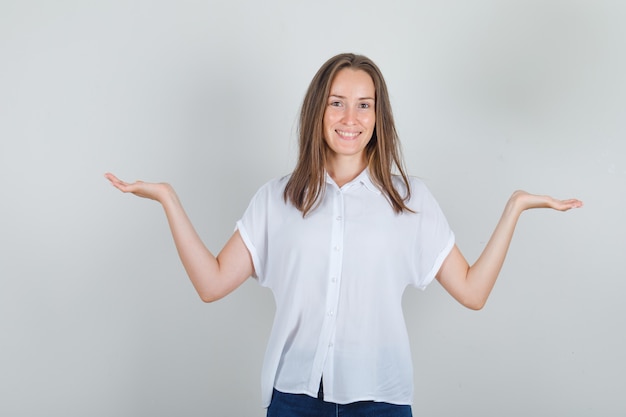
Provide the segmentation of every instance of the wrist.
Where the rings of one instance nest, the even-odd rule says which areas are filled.
[[[173,187],[168,183],[158,183],[159,190],[158,195],[158,200],[163,206],[178,202],[178,198],[176,193]]]
[[[508,201],[505,210],[513,214],[519,215],[525,210],[529,207],[525,203],[529,194],[524,191],[520,190],[516,190],[511,196]]]

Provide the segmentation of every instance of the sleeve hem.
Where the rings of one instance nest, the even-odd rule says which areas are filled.
[[[252,277],[258,279],[262,285],[262,277],[258,272],[262,270],[261,267],[261,263],[258,256],[257,252],[250,238],[242,221],[237,221],[235,230],[238,230],[241,237],[243,241],[251,256],[253,264],[254,270]]]
[[[450,235],[447,242],[446,246],[442,250],[436,260],[431,271],[427,274],[425,278],[417,287],[419,289],[423,291],[426,289],[429,284],[433,281],[442,265],[454,246],[455,242],[455,237],[454,233],[450,230]]]

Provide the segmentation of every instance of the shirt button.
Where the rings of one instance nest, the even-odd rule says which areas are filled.
[[[333,346],[334,346],[332,342],[330,342],[328,346],[329,348],[333,348]]]
[[[331,278],[331,282],[335,283],[337,280],[338,279],[334,276],[332,277]]]
[[[328,316],[331,317],[335,314],[334,313],[332,310],[328,312]]]
[[[335,252],[336,251],[339,251],[340,249],[340,248],[338,245],[334,247]]]
[[[336,220],[341,221],[342,220],[342,216],[338,216],[337,215]]]

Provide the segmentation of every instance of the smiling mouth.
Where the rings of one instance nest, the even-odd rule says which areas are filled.
[[[349,132],[337,130],[335,132],[343,139],[350,140],[355,138],[361,134],[361,132]]]

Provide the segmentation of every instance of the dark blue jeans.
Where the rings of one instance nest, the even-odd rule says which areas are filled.
[[[398,405],[380,402],[368,401],[362,401],[343,405],[324,401],[304,394],[289,394],[274,390],[271,403],[267,411],[267,417],[335,417],[339,416],[344,417],[412,417],[411,407],[408,405]]]

